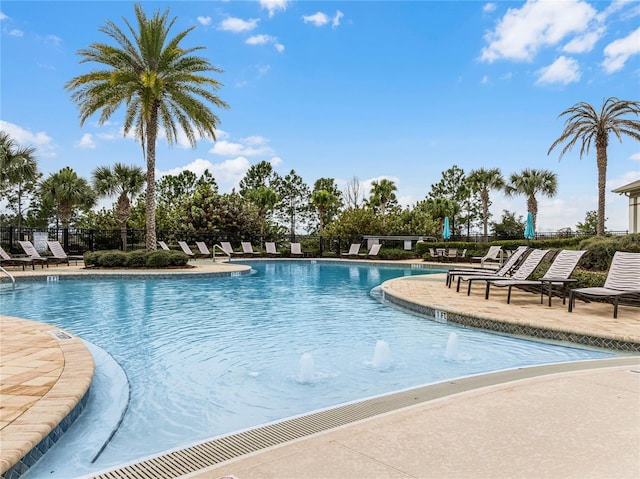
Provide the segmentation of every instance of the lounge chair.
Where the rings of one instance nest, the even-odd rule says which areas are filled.
[[[485,255],[481,257],[473,257],[472,260],[480,262],[483,268],[485,262],[500,262],[501,246],[497,246],[493,245],[489,249]]]
[[[276,247],[275,242],[265,242],[265,246],[267,255],[271,257],[275,257],[280,256],[283,254],[281,252],[277,251]]]
[[[231,242],[227,242],[221,241],[220,244],[221,249],[226,253],[229,257],[242,255],[244,253],[234,251],[230,243]]]
[[[293,257],[302,257],[305,255],[304,254],[301,250],[301,244],[299,243],[291,243],[290,245],[291,251],[290,256]]]
[[[371,247],[367,253],[360,253],[359,256],[365,258],[371,258],[378,257],[379,252],[381,247],[381,243],[376,243],[371,246]]]
[[[443,260],[448,261],[454,262],[457,257],[457,248],[450,248],[445,252],[447,253],[443,256]]]
[[[32,258],[26,257],[12,257],[0,246],[0,266],[22,266],[22,270],[25,270],[26,266],[31,265],[33,270],[35,268],[35,262]],[[44,263],[47,261],[42,262],[42,267],[44,267]]]
[[[197,241],[196,240],[196,245],[198,248],[199,252],[198,256],[204,258],[208,258],[206,257],[212,256],[212,253],[208,248],[205,242]]]
[[[534,249],[528,254],[526,258],[515,270],[510,278],[510,279],[523,280],[527,280],[549,251],[549,250]],[[458,287],[457,291],[459,291],[460,282],[464,281],[468,282],[468,288],[467,295],[470,295],[472,283],[478,281],[483,281],[487,282],[498,279],[495,274],[493,275],[475,275],[463,275],[458,277]],[[485,291],[485,299],[488,299],[488,290]]]
[[[566,301],[567,287],[568,283],[576,281],[570,278],[578,263],[586,251],[562,250],[554,259],[544,276],[539,280],[522,280],[512,279],[488,281],[486,295],[487,299],[489,295],[489,290],[492,285],[498,287],[508,287],[507,303],[510,304],[511,291],[513,287],[530,290],[540,291],[540,299],[541,305],[544,301],[544,293],[546,288],[549,299],[549,306],[551,306],[552,296],[555,287],[562,296],[564,305]]]
[[[69,264],[73,260],[77,266],[78,261],[83,261],[84,257],[81,255],[68,255],[64,250],[62,246],[59,241],[47,241],[47,244],[54,257],[58,259],[62,262]]]
[[[166,243],[167,242],[162,241],[158,241],[158,243],[163,250],[165,250],[170,251],[170,249]]]
[[[33,260],[42,264],[47,264],[47,268],[50,263],[57,264],[64,262],[68,262],[61,259],[56,258],[52,256],[47,256],[45,257],[41,256],[34,246],[30,241],[19,241],[19,243],[25,252],[27,256]]]
[[[241,242],[241,245],[243,252],[242,251],[243,256],[258,256],[261,254],[260,253],[253,250],[251,242]]]
[[[350,245],[350,250],[346,253],[341,253],[341,256],[345,257],[356,258],[359,256],[359,251],[361,246],[360,243],[355,243]]]
[[[619,251],[615,253],[603,287],[589,287],[572,289],[569,294],[569,300],[568,311],[572,312],[577,297],[585,301],[596,300],[611,302],[614,305],[613,318],[617,318],[618,306],[620,300],[630,299],[640,302],[640,253],[622,252]]]
[[[430,259],[438,261],[440,261],[440,257],[434,249],[435,248],[429,248],[428,250],[430,258]]]
[[[196,256],[189,246],[185,241],[178,241],[178,243],[182,250],[189,258],[190,259],[195,259]]]
[[[457,268],[447,271],[446,285],[450,288],[454,277],[462,275],[496,275],[496,277],[505,277],[509,275],[512,270],[517,266],[529,248],[526,246],[519,246],[504,264],[497,270],[493,268],[475,268],[469,267]],[[459,292],[459,281],[457,290]]]

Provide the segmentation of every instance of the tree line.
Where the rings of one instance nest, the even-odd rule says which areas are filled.
[[[481,223],[484,236],[488,236],[490,195],[491,190],[503,190],[507,195],[520,194],[527,196],[527,207],[536,221],[538,210],[537,195],[554,196],[557,190],[557,176],[548,170],[528,169],[504,179],[499,169],[482,168],[466,174],[454,164],[424,200],[404,209],[397,205],[395,184],[387,178],[373,183],[369,197],[364,199],[362,186],[355,177],[341,193],[332,178],[319,178],[310,189],[294,170],[282,177],[274,172],[269,163],[263,162],[251,167],[236,193],[219,194],[214,178],[207,172],[198,178],[186,172],[174,177],[155,178],[156,143],[161,126],[169,144],[174,144],[180,130],[194,147],[199,138],[216,139],[215,132],[220,120],[211,108],[228,109],[228,105],[216,95],[222,83],[208,75],[224,73],[198,53],[205,48],[181,46],[195,26],[170,36],[176,18],[169,18],[169,9],[148,16],[141,5],[136,3],[134,25],[124,18],[125,30],[109,20],[99,30],[112,40],[112,44],[96,42],[79,51],[80,63],[97,63],[99,68],[71,79],[65,86],[80,113],[80,124],[97,114],[99,124],[105,124],[116,112],[124,111],[123,134],[132,132],[143,148],[147,171],[121,164],[96,168],[91,183],[66,167],[42,180],[35,164],[33,147],[20,147],[7,133],[2,133],[0,148],[0,188],[15,218],[3,214],[3,222],[14,219],[20,224],[60,222],[64,228],[71,224],[76,210],[81,211],[75,218],[76,226],[99,227],[110,222],[121,231],[144,224],[147,249],[156,249],[156,228],[219,230],[264,234],[287,228],[292,235],[303,227],[310,231],[347,236],[358,234],[440,234],[443,218],[449,216],[455,228],[469,230]],[[607,152],[609,135],[626,135],[640,141],[640,121],[626,117],[640,115],[640,102],[611,98],[604,101],[600,113],[583,101],[559,114],[566,118],[564,131],[548,150],[547,154],[563,143],[560,158],[580,142],[580,158],[594,145],[598,172],[597,235],[604,235]],[[118,195],[111,221],[109,210],[90,211],[99,195]],[[515,220],[515,215],[505,212],[503,219]]]

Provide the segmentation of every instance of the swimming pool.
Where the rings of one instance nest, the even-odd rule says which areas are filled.
[[[317,262],[263,261],[251,263],[257,274],[245,277],[177,279],[65,281],[33,283],[2,295],[2,313],[58,325],[108,351],[124,368],[131,382],[131,402],[121,426],[95,464],[77,463],[76,451],[58,447],[49,452],[60,456],[55,472],[38,470],[38,464],[25,477],[68,477],[99,470],[226,433],[342,403],[461,376],[528,365],[612,356],[605,352],[553,345],[505,337],[434,322],[399,310],[372,299],[370,290],[389,278],[429,272],[425,270]],[[453,331],[458,341],[455,354],[446,350]],[[388,356],[376,357],[376,345],[384,344]]]

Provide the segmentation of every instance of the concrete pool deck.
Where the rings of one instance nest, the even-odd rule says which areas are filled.
[[[272,447],[184,475],[199,478],[235,477],[239,479],[259,478],[492,477],[608,477],[640,478],[640,356],[627,356],[587,366],[582,365],[538,376],[523,375],[504,383],[478,385],[464,392],[450,390],[453,394]],[[536,296],[525,292],[515,292],[511,305],[506,305],[506,293],[497,290],[487,302],[478,287],[470,296],[445,287],[443,274],[418,277],[404,277],[385,283],[385,293],[416,304],[455,314],[461,311],[493,320],[539,326],[543,329],[618,340],[640,344],[640,309],[621,306],[618,318],[613,321],[611,305],[579,302],[573,313],[568,313],[561,300],[555,299],[552,306],[540,305]],[[36,408],[45,415],[60,398],[53,393],[55,381],[44,382],[32,390],[32,403],[13,408],[13,417],[7,412],[25,396],[21,385],[33,386],[34,376],[22,383],[17,375],[25,372],[17,368],[34,368],[42,365],[29,354],[23,339],[18,340],[6,332],[24,323],[14,318],[2,317],[0,323],[0,382],[0,471],[4,472],[22,451],[13,441],[21,441],[26,454],[43,436],[43,424],[55,424],[55,418],[35,415],[30,423],[20,423]],[[81,267],[64,265],[31,271],[11,271],[19,280],[20,276],[82,274]],[[47,332],[54,328],[46,326],[47,343],[58,369],[62,354],[62,373],[77,362],[60,351],[63,341],[57,341]],[[228,271],[242,267],[239,263],[217,264],[203,260],[194,262],[194,272]],[[68,377],[82,389],[91,378],[93,365],[81,360],[84,369]],[[123,469],[107,477],[157,477],[128,475]],[[58,421],[65,415],[58,411],[52,411]],[[30,440],[23,436],[34,433]]]

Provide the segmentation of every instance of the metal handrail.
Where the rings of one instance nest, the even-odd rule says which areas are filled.
[[[14,287],[16,283],[14,276],[12,275],[6,270],[2,267],[0,265],[0,271],[1,271],[9,277],[13,283]]]
[[[227,256],[228,260],[228,262],[231,262],[231,254],[223,249],[220,245],[216,244],[214,244],[213,247],[212,258],[215,263],[216,257],[216,248],[220,250],[224,254]]]

